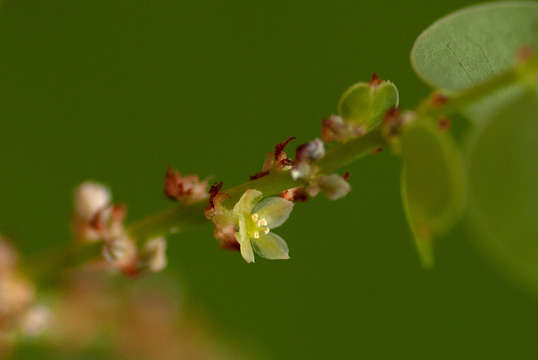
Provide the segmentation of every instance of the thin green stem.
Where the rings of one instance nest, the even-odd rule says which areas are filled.
[[[204,210],[206,202],[194,204],[189,206],[180,204],[145,218],[128,226],[127,230],[131,235],[140,242],[147,240],[154,237],[163,236],[172,233],[180,232],[192,227],[206,223],[207,219],[204,215]]]
[[[420,104],[416,111],[419,116],[438,118],[461,110],[477,102],[490,95],[517,83],[523,83],[527,81],[535,82],[538,69],[538,55],[520,65],[456,95],[448,98],[445,102],[433,102],[431,97]],[[189,206],[180,204],[145,218],[128,226],[129,233],[141,243],[151,238],[178,232],[197,226],[210,223],[204,215],[204,209],[207,204],[203,202]],[[338,144],[329,149],[324,157],[317,162],[320,172],[326,174],[333,173],[359,159],[371,153],[378,148],[387,145],[380,126],[379,128],[363,136],[343,144]],[[43,260],[29,263],[32,275],[38,278],[50,279],[62,269],[70,268],[84,263],[98,255],[100,251],[99,243],[88,245],[77,245],[67,249],[50,254]],[[221,190],[229,196],[228,204],[234,204],[247,189],[255,189],[262,192],[266,196],[276,195],[285,190],[305,184],[301,180],[293,180],[288,171],[273,171],[267,176],[241,184],[237,186]]]
[[[179,205],[156,214],[131,225],[128,230],[135,238],[145,239],[151,236],[162,236],[172,232],[177,232],[196,225],[207,223],[207,220],[203,214],[203,210],[206,204],[189,206]],[[332,173],[360,158],[371,153],[376,149],[384,145],[385,141],[380,130],[376,130],[361,137],[343,144],[336,145],[327,152],[326,156],[317,162],[321,173]],[[221,190],[229,196],[226,204],[233,205],[247,189],[254,189],[260,191],[266,196],[276,195],[286,190],[303,185],[302,180],[293,180],[288,171],[274,171],[259,179],[252,180],[234,187]]]
[[[534,79],[538,70],[538,56],[535,56],[516,67],[506,71],[453,97],[448,97],[446,101],[440,104],[434,104],[431,97],[420,104],[416,111],[418,116],[438,118],[457,112],[479,101],[488,96],[512,85]],[[180,230],[187,226],[195,225],[205,222],[200,206],[189,207],[180,206],[164,211],[132,225],[129,229],[135,237],[146,237],[150,235],[164,235],[175,229]],[[385,140],[379,128],[369,133],[346,143],[333,146],[322,159],[317,162],[321,173],[330,174],[385,145]],[[285,190],[303,185],[302,181],[292,179],[287,171],[273,171],[267,176],[241,184],[237,186],[222,190],[231,197],[226,204],[233,204],[247,189],[255,189],[260,191],[266,196],[276,195]]]
[[[432,98],[439,94],[437,91],[434,95],[421,103],[417,110],[417,115],[436,118],[443,117],[462,110],[486,97],[515,84],[536,81],[536,75],[538,71],[538,56],[534,56],[518,66],[508,70],[484,82],[446,99],[446,102],[436,105]]]

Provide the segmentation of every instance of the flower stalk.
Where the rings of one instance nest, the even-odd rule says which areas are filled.
[[[445,117],[453,113],[458,112],[492,94],[516,84],[535,82],[538,69],[538,56],[534,56],[522,61],[519,65],[467,90],[453,96],[443,95],[436,91],[419,105],[414,113],[417,117],[437,119]],[[197,226],[210,223],[203,212],[207,205],[207,201],[180,201],[174,206],[135,222],[125,227],[125,231],[137,242],[138,247],[142,248],[147,241],[159,237],[184,231]],[[331,174],[367,155],[374,154],[391,143],[391,139],[387,138],[386,126],[381,125],[364,134],[330,147],[322,158],[313,162],[320,174]],[[101,243],[76,243],[67,249],[51,252],[42,257],[28,261],[27,273],[31,278],[40,279],[47,283],[62,270],[73,268],[101,256]],[[221,190],[226,196],[222,203],[231,209],[246,191],[254,189],[262,193],[264,197],[278,195],[286,191],[307,185],[302,178],[294,179],[288,171],[264,171],[262,175],[242,184]],[[185,178],[172,179],[182,184],[184,191],[189,188],[184,185],[197,186],[197,179],[189,179],[193,184],[185,183]]]
[[[535,83],[538,81],[537,77],[538,69],[538,54],[526,59],[522,60],[518,65],[497,75],[486,81],[468,89],[454,96],[445,96],[435,91],[431,96],[422,102],[417,109],[417,114],[426,117],[430,117],[438,119],[460,111],[499,91],[509,87],[515,84]]]

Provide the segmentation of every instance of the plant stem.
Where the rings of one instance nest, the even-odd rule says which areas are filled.
[[[206,223],[207,219],[204,215],[205,202],[194,204],[189,206],[180,204],[145,218],[128,226],[127,231],[136,239],[143,242],[153,237],[164,236],[170,233],[176,233],[198,225]]]
[[[444,103],[436,104],[432,99],[436,96],[437,92],[421,103],[416,110],[417,115],[423,117],[439,118],[461,110],[498,91],[518,83],[523,83],[527,81],[535,82],[538,69],[538,56],[534,56],[518,66],[447,99]],[[181,204],[149,216],[128,226],[127,230],[140,244],[152,238],[182,231],[200,225],[209,223],[204,214],[205,202],[188,206]],[[325,156],[316,163],[321,173],[328,174],[333,173],[379,148],[387,144],[381,126],[365,135],[343,144],[336,144],[328,150]],[[48,281],[62,269],[70,268],[82,264],[95,257],[100,253],[100,244],[79,245],[81,244],[48,255],[45,260],[36,261],[32,264],[30,274],[40,279]],[[304,185],[301,180],[293,180],[288,171],[272,171],[269,175],[221,191],[230,196],[226,204],[231,205],[237,201],[246,190],[253,189],[260,191],[266,196],[276,195],[288,189]]]
[[[468,89],[452,97],[448,97],[443,104],[437,105],[431,100],[439,93],[437,92],[421,103],[417,110],[417,115],[422,116],[436,118],[446,116],[464,109],[490,95],[515,84],[520,83],[524,83],[530,80],[536,82],[536,75],[538,71],[538,56],[534,56],[521,64],[502,73],[486,81]]]
[[[538,70],[538,56],[534,56],[516,67],[508,70],[455,96],[448,98],[446,102],[436,106],[432,101],[433,96],[421,103],[417,110],[418,116],[438,118],[461,110],[504,88],[532,79]],[[207,222],[203,214],[203,206],[197,205],[189,207],[178,205],[134,224],[129,227],[129,231],[137,238],[145,238],[149,236],[163,236],[175,230],[182,230],[187,227],[195,226]],[[342,144],[338,144],[329,149],[324,157],[317,162],[321,173],[330,174],[387,144],[381,132],[381,126],[376,129],[363,136]],[[273,171],[268,175],[222,191],[230,196],[226,203],[228,205],[235,203],[246,190],[253,189],[260,191],[266,196],[276,195],[285,190],[299,186],[304,185],[301,180],[293,180],[287,171]]]
[[[145,241],[150,237],[166,235],[208,222],[203,213],[206,202],[188,206],[181,204],[146,218],[129,226],[128,231],[140,241]],[[375,130],[365,135],[344,144],[336,145],[330,149],[322,159],[317,162],[321,173],[332,173],[360,158],[371,153],[376,149],[384,145],[385,141],[380,130]],[[277,195],[281,192],[305,184],[300,180],[293,180],[288,171],[273,171],[266,176],[226,189],[221,190],[230,197],[225,204],[232,206],[247,189],[254,189],[260,191],[266,196]]]

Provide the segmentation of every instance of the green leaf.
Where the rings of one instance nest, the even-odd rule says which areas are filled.
[[[487,126],[483,128],[476,134],[470,151],[469,178],[469,195],[471,224],[476,232],[478,243],[491,254],[515,277],[538,290],[538,108],[538,89],[534,89],[507,106],[489,121]]]
[[[407,217],[416,242],[423,265],[428,268],[433,265],[432,241],[435,236],[443,234],[459,219],[464,207],[465,193],[464,168],[462,159],[459,151],[449,135],[440,131],[430,119],[418,119],[406,127],[401,137],[401,145],[403,160],[403,164],[401,189],[403,202]]]
[[[538,2],[500,2],[472,7],[458,11],[439,20],[422,33],[416,41],[411,53],[411,62],[418,75],[431,86],[447,90],[449,93],[462,91],[486,80],[514,66],[517,50],[526,45],[538,51]],[[466,115],[476,122],[483,122],[498,110],[504,104],[519,96],[523,91],[519,86],[512,86],[466,109]]]
[[[374,81],[371,83],[358,82],[345,91],[339,100],[338,109],[339,115],[347,122],[362,126],[367,132],[380,124],[386,112],[391,108],[398,105],[399,101],[399,96],[397,87],[391,81],[381,81],[378,83]]]

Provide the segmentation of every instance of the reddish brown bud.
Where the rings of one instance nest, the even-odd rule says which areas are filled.
[[[342,176],[344,180],[348,180],[350,176],[350,173],[349,172],[345,172],[343,176]]]
[[[446,95],[439,93],[435,93],[437,94],[434,94],[431,100],[433,106],[438,107],[442,106],[443,105],[448,101],[448,97]]]
[[[395,106],[388,110],[383,119],[383,127],[384,125],[386,135],[391,136],[398,134],[400,130],[402,124],[402,120],[400,116],[399,108]]]
[[[210,197],[209,198],[209,208],[213,209],[215,207],[215,203],[214,202],[215,198],[220,191],[223,185],[223,182],[221,181],[217,183],[215,183],[213,184],[210,189],[209,192]]]
[[[236,251],[240,251],[240,243],[236,240],[235,236],[234,225],[230,225],[225,227],[215,227],[214,233],[214,237],[219,240],[220,245],[222,249]]]
[[[394,119],[398,117],[399,113],[399,108],[395,106],[393,106],[386,112],[383,120],[385,123],[394,121]]]
[[[372,77],[369,84],[372,87],[378,86],[381,82],[381,79],[379,77],[377,73],[373,73]]]
[[[178,200],[186,204],[191,204],[203,200],[207,197],[207,181],[200,181],[198,175],[188,175],[184,177],[181,177],[180,173],[169,166],[165,175],[164,190],[165,196],[172,200]]]
[[[307,193],[303,187],[297,187],[295,188],[290,189],[280,192],[279,196],[289,201],[298,202],[306,202],[309,198],[308,194]]]
[[[450,119],[443,117],[438,120],[438,124],[439,128],[443,131],[447,131],[449,130],[451,126],[451,122]]]
[[[280,159],[281,154],[288,143],[295,139],[297,139],[296,138],[292,136],[283,142],[279,143],[275,146],[274,155],[275,160],[279,161]]]

